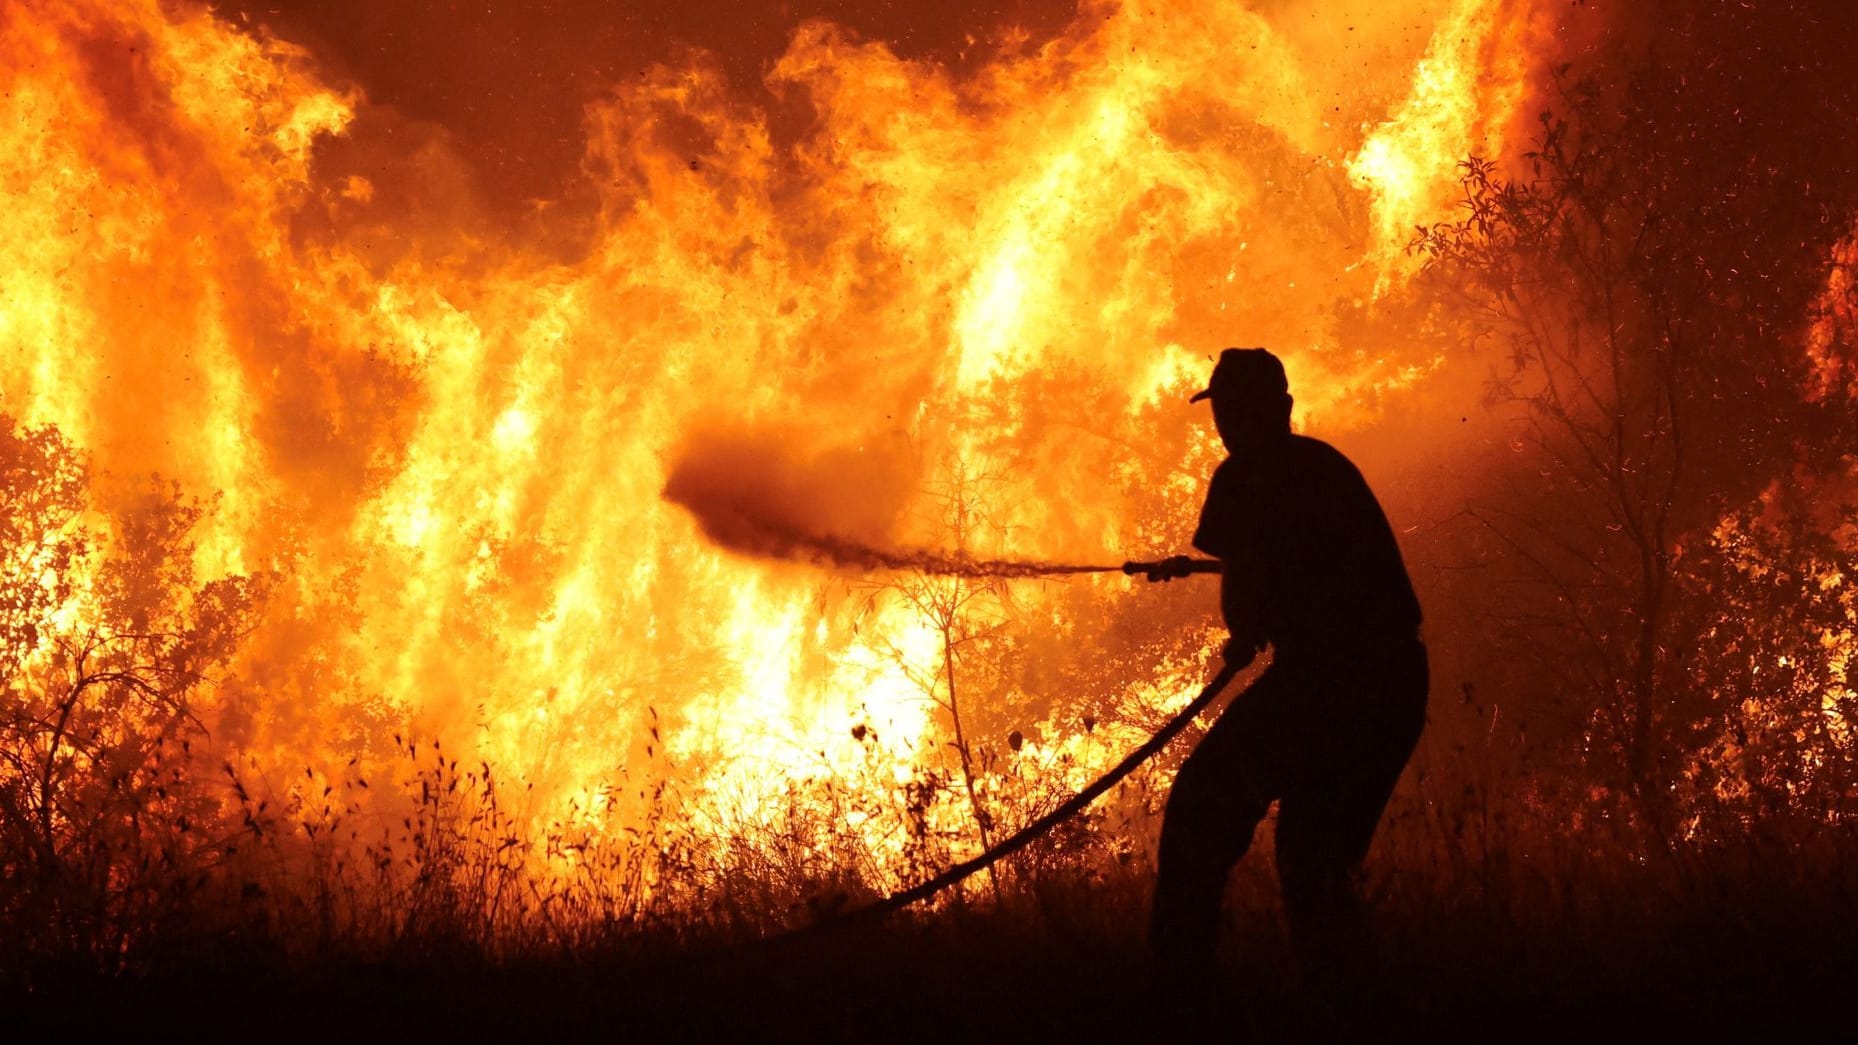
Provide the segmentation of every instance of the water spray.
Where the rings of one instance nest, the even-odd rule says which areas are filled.
[[[1118,573],[1163,581],[1198,573],[1219,573],[1219,560],[1178,556],[1152,561],[1127,561],[1117,565],[1082,564],[1028,559],[977,558],[967,554],[916,548],[886,548],[848,537],[814,532],[784,521],[741,513],[720,517],[698,513],[699,522],[713,539],[724,545],[751,554],[864,572],[895,571],[970,578],[1015,579]]]
[[[1119,565],[1073,564],[1035,560],[977,559],[963,555],[920,551],[884,553],[869,549],[869,556],[862,556],[857,564],[872,568],[910,571],[932,575],[978,578],[1029,578],[1110,573],[1147,577],[1153,581],[1164,581],[1197,573],[1218,573],[1220,561],[1179,556],[1156,561],[1127,561]]]
[[[889,534],[899,507],[883,494],[886,471],[860,472],[854,467],[861,459],[795,457],[770,448],[774,440],[739,437],[702,439],[685,448],[672,463],[663,492],[665,499],[686,509],[708,539],[739,554],[860,572],[889,571],[972,578],[1011,579],[1118,573],[1160,581],[1220,570],[1217,561],[1176,556],[1158,561],[1130,561],[1112,566],[1029,559],[978,558],[970,554],[896,545]]]

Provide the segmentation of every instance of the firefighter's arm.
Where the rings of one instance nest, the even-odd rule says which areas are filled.
[[[1221,654],[1229,665],[1239,666],[1250,663],[1268,642],[1255,585],[1255,573],[1235,568],[1236,564],[1226,561],[1221,582],[1221,611],[1230,635]]]

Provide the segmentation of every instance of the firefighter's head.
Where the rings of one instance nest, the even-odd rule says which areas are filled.
[[[1264,348],[1235,348],[1226,348],[1220,355],[1207,388],[1193,396],[1190,401],[1211,400],[1216,428],[1227,447],[1233,449],[1268,438],[1288,434],[1292,403],[1283,366],[1276,356]]]

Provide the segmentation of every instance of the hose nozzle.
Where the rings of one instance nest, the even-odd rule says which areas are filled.
[[[1186,556],[1174,556],[1156,561],[1127,561],[1122,566],[1122,573],[1131,576],[1145,576],[1150,582],[1163,582],[1199,573],[1220,573],[1222,563],[1216,559],[1193,558]]]

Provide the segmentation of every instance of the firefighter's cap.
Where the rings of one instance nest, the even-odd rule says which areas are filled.
[[[1287,378],[1281,362],[1274,354],[1262,347],[1248,348],[1229,347],[1223,350],[1216,364],[1207,388],[1191,397],[1190,403],[1212,398],[1238,401],[1280,396],[1288,392]]]

